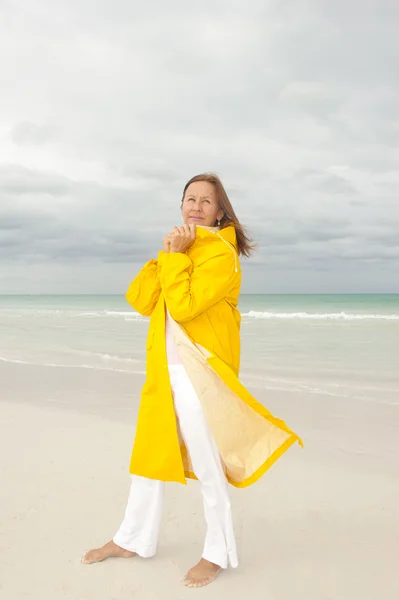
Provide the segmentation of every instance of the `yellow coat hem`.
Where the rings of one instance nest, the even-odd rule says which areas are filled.
[[[249,477],[239,482],[232,480],[227,474],[226,478],[231,485],[237,488],[243,488],[248,487],[253,484],[261,478],[274,464],[294,443],[299,442],[298,436],[293,435],[272,454],[258,470]],[[199,480],[192,471],[185,471],[185,477],[194,480]]]

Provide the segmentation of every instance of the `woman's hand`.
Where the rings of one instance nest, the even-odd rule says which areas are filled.
[[[165,253],[169,253],[170,249],[171,237],[171,233],[168,233],[163,239],[163,249]]]
[[[194,243],[196,236],[196,225],[192,224],[188,225],[186,224],[181,227],[175,226],[170,233],[163,238],[164,252],[178,252],[182,253],[186,252],[189,247]]]

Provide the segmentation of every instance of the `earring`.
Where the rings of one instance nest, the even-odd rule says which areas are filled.
[[[220,223],[220,219],[218,219],[218,225],[220,228],[221,221]]]

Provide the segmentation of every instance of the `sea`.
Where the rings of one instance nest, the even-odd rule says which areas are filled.
[[[241,294],[239,308],[242,316],[241,333],[241,361],[240,378],[248,387],[291,392],[322,393],[334,397],[399,405],[399,294],[299,295],[249,295]],[[145,374],[145,341],[149,320],[136,313],[128,304],[123,294],[117,295],[0,295],[0,361],[7,363],[23,363],[53,367],[105,370]]]

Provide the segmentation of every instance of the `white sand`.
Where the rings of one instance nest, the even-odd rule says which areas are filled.
[[[169,484],[159,553],[154,559],[112,559],[90,567],[79,564],[85,550],[109,541],[122,518],[129,487],[128,469],[137,403],[142,379],[130,375],[90,370],[35,367],[2,363],[0,367],[0,471],[1,475],[0,522],[0,597],[5,600],[121,600],[125,599],[174,600],[190,597],[269,600],[393,600],[399,598],[398,554],[399,542],[399,406],[380,405],[323,396],[264,392],[265,404],[303,436],[306,448],[293,447],[257,484],[245,490],[231,490],[241,565],[237,570],[225,572],[216,582],[200,591],[183,588],[179,580],[201,555],[204,530],[201,499],[196,482],[188,485]]]

